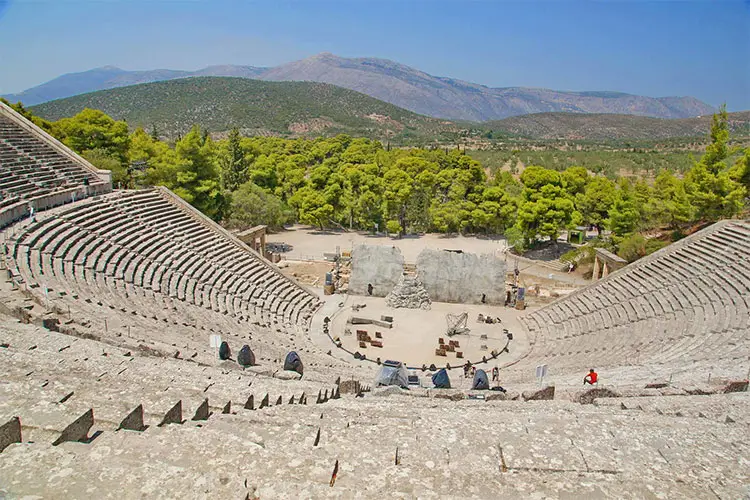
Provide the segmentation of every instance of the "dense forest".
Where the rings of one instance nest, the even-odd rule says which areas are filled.
[[[462,149],[392,149],[375,140],[340,135],[331,138],[289,139],[274,137],[243,137],[235,129],[223,140],[212,140],[208,133],[196,126],[173,143],[160,141],[158,131],[138,128],[130,133],[126,122],[116,121],[100,111],[87,109],[71,117],[48,123],[17,104],[16,108],[98,167],[112,170],[115,184],[131,188],[161,185],[169,188],[211,218],[233,229],[264,223],[274,228],[296,221],[321,227],[384,231],[396,235],[421,232],[503,234],[519,251],[556,236],[560,230],[582,225],[594,226],[612,235],[604,242],[630,261],[667,243],[662,240],[645,238],[642,234],[658,227],[679,238],[686,228],[723,218],[734,217],[746,210],[750,188],[750,150],[731,146],[725,109],[712,118],[706,152],[678,170],[656,167],[648,178],[624,177],[607,167],[544,165],[525,165],[523,169],[487,168]]]

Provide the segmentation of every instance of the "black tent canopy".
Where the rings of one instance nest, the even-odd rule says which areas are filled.
[[[303,373],[303,364],[300,357],[295,351],[292,351],[287,354],[284,364],[284,370],[293,371],[298,372],[301,376]]]
[[[251,366],[255,364],[255,356],[253,352],[248,345],[244,345],[239,352],[237,356],[237,361],[239,365],[246,366]]]

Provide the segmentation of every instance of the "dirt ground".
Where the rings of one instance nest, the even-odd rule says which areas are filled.
[[[414,236],[406,236],[400,239],[381,235],[376,235],[360,232],[345,232],[323,231],[307,226],[298,225],[279,233],[268,235],[267,243],[284,243],[291,246],[291,251],[282,253],[283,258],[291,260],[323,260],[323,253],[335,253],[337,245],[342,252],[351,250],[354,246],[359,244],[395,246],[400,249],[407,265],[415,263],[418,255],[424,248],[441,249],[459,249],[467,252],[479,254],[488,253],[500,256],[507,247],[505,239],[501,237],[493,237],[489,238],[477,237],[452,236],[439,234],[429,234]]]
[[[279,262],[279,266],[283,274],[293,278],[297,281],[312,288],[322,289],[325,278],[325,273],[334,271],[334,264],[330,262],[312,261],[294,261],[291,260]]]

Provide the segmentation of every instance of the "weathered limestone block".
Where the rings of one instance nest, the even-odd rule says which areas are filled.
[[[497,391],[489,391],[491,392],[485,395],[485,401],[507,401],[517,399],[518,393],[505,392]]]
[[[297,380],[301,379],[302,375],[297,372],[288,370],[283,370],[274,374],[274,378],[282,380]]]
[[[387,246],[359,245],[352,250],[352,271],[349,283],[349,293],[357,295],[368,295],[368,285],[372,285],[372,296],[384,297],[395,287],[403,273],[404,259],[399,249],[395,247]]]
[[[722,393],[744,392],[748,391],[749,380],[745,380],[743,381],[733,381],[726,385]]]
[[[385,328],[392,328],[392,323],[380,320],[374,319],[355,316],[351,316],[348,320],[348,322],[354,325],[365,324],[373,324],[380,327]]]
[[[125,417],[119,425],[118,430],[120,429],[131,430],[141,432],[148,427],[144,425],[143,412],[143,405],[139,405]]]
[[[19,417],[16,416],[11,419],[0,427],[0,453],[8,446],[14,443],[21,443],[22,441],[21,425]]]
[[[579,392],[575,397],[575,400],[581,404],[592,404],[596,398],[601,398],[616,397],[620,397],[620,395],[608,389],[604,388],[593,388],[586,391]]]
[[[553,400],[555,393],[555,386],[549,386],[537,391],[523,391],[522,396],[525,401],[536,400]]]
[[[209,419],[210,413],[208,399],[205,399],[197,409],[192,419],[194,421],[200,421]]]
[[[423,284],[433,301],[458,303],[482,303],[483,296],[486,304],[503,304],[505,299],[505,285],[506,265],[504,261],[490,254],[476,255],[477,254],[451,252],[442,250],[424,249],[417,258],[417,276]]]
[[[161,422],[158,426],[161,427],[168,424],[183,424],[182,415],[182,401],[180,400],[165,414]]]
[[[466,395],[462,393],[458,392],[452,392],[448,393],[442,391],[434,393],[433,398],[438,399],[445,399],[453,401],[459,401],[465,399]]]
[[[386,397],[393,395],[404,394],[408,394],[408,391],[397,386],[390,385],[392,386],[379,387],[372,391],[373,396],[377,396]]]
[[[64,442],[71,441],[84,441],[87,439],[89,430],[93,426],[94,422],[93,409],[90,409],[69,425],[64,429],[58,439],[53,442],[53,446],[56,446]]]
[[[60,323],[59,319],[55,318],[44,318],[42,321],[42,326],[46,329],[53,332],[58,332]]]
[[[694,384],[694,385],[683,386],[682,388],[690,395],[708,395],[715,394],[718,392],[717,388],[711,386],[705,385]]]
[[[342,380],[339,385],[340,393],[345,394],[356,394],[360,392],[360,382],[357,380]]]

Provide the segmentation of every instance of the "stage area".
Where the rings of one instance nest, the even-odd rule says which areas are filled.
[[[431,310],[391,308],[386,305],[384,298],[357,296],[336,296],[329,299],[345,303],[333,316],[330,331],[331,336],[340,338],[343,347],[348,351],[361,353],[374,360],[379,357],[383,360],[389,359],[403,361],[409,366],[419,367],[432,364],[442,368],[447,362],[453,367],[462,365],[469,361],[475,364],[481,363],[483,355],[489,358],[485,368],[500,367],[521,357],[528,351],[529,345],[527,336],[517,319],[518,311],[509,308],[480,305],[454,304],[433,302]],[[446,317],[448,313],[459,315],[464,312],[468,313],[467,325],[471,332],[450,337],[446,335],[447,324]],[[393,316],[393,328],[387,328],[373,324],[353,324],[347,323],[352,316],[380,320],[382,316]],[[452,340],[460,345],[444,356],[435,355],[439,344],[439,338],[443,338],[445,346]],[[507,353],[502,353],[494,360],[490,359],[493,350],[501,351],[508,341],[503,331],[504,327],[514,334]],[[374,341],[382,343],[382,347],[373,346],[371,342],[365,342],[366,347],[362,348],[357,336],[357,330],[367,331],[367,335]],[[502,319],[502,323],[489,324],[476,322],[479,313]],[[332,354],[352,360],[350,355],[334,347]],[[355,312],[351,306],[361,304],[366,306]],[[463,358],[457,358],[457,352],[463,352]],[[376,338],[376,332],[380,332],[382,338]]]

